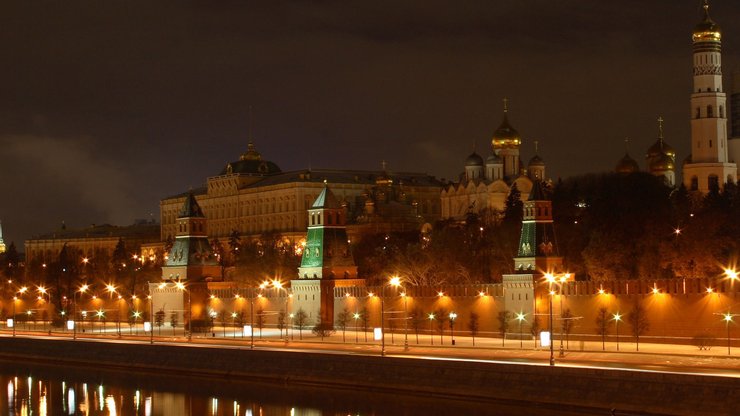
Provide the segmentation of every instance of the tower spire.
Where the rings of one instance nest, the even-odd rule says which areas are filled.
[[[504,97],[503,100],[503,105],[504,113],[507,113],[508,111],[508,98]]]
[[[624,140],[624,142],[625,152],[628,153],[628,147],[629,141],[629,137],[625,137]]]
[[[660,115],[657,119],[658,123],[658,137],[662,143],[664,137],[663,132],[663,124],[664,120]]]

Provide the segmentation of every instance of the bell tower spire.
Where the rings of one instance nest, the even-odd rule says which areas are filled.
[[[708,1],[705,0],[703,6],[703,20],[695,26],[692,34],[693,50],[693,91],[691,97],[691,155],[684,167],[684,184],[688,189],[705,193],[714,188],[720,189],[727,181],[737,181],[737,164],[731,163],[728,154],[728,142],[726,110],[726,95],[722,86],[721,41],[722,33],[719,25],[710,18]]]

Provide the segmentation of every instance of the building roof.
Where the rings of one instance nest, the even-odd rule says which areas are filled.
[[[329,209],[336,209],[341,208],[341,206],[333,192],[329,188],[328,186],[325,186],[314,202],[311,208],[315,208],[322,209],[322,208]]]
[[[178,217],[180,218],[197,217],[205,217],[203,213],[201,208],[197,202],[193,193],[189,192],[181,210]]]
[[[549,200],[544,191],[544,188],[541,180],[535,180],[532,189],[528,198],[529,201],[542,201]]]
[[[83,238],[111,238],[109,237],[122,238],[151,239],[159,241],[160,237],[160,224],[152,222],[147,222],[126,226],[117,226],[108,224],[98,225],[93,225],[89,227],[74,229],[63,229],[48,233],[35,236],[30,240],[76,239]]]

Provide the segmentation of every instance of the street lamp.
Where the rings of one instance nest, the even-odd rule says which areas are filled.
[[[619,324],[620,320],[621,322],[622,315],[618,312],[614,314],[613,315],[613,320],[615,321],[616,337],[616,348],[618,352],[619,350],[619,330],[618,332]]]
[[[520,348],[523,348],[523,339],[522,324],[525,319],[526,314],[525,314],[521,312],[516,314],[516,318],[519,322],[520,336]]]
[[[153,302],[153,297],[150,293],[147,297],[149,301],[150,317],[150,344],[153,344],[154,323]],[[160,334],[161,332],[161,325],[160,327]]]
[[[435,315],[434,313],[430,313],[428,316],[428,317],[430,324],[430,335],[431,345],[434,345],[433,324],[433,320],[435,319]]]
[[[731,353],[730,329],[729,325],[732,321],[733,319],[733,315],[728,312],[728,313],[723,315],[723,320],[725,321],[726,325],[727,335],[727,339],[728,355],[732,354]]]
[[[356,343],[359,343],[358,332],[358,319],[360,318],[360,314],[356,312],[353,314],[353,318],[355,321],[355,329],[356,339]]]
[[[456,317],[457,319],[457,314],[454,312],[450,312],[449,315],[450,322],[451,336],[451,343],[454,347],[455,344],[454,333],[454,324]]]
[[[188,294],[188,323],[187,340],[190,341],[192,340],[192,313],[191,300],[191,296],[190,292],[186,289],[186,285],[179,280],[175,283],[175,287],[182,292]]]
[[[408,340],[408,319],[407,296],[403,291],[400,295],[404,301],[404,351],[409,351]],[[395,287],[397,290],[401,285],[401,278],[397,276],[393,276],[389,281],[390,285]]]
[[[80,293],[84,293],[88,290],[89,286],[90,285],[84,284],[79,288],[80,289],[73,293],[73,305],[74,309],[73,322],[73,339],[77,340],[76,339],[76,335],[77,331],[76,332],[77,324],[77,294]]]

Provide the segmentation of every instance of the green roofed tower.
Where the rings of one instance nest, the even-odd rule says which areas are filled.
[[[207,236],[207,220],[193,193],[188,193],[177,218],[177,231],[174,243],[167,257],[166,262],[162,269],[162,280],[187,280],[194,281],[220,279],[220,267],[217,258],[212,249]]]
[[[514,258],[515,268],[517,272],[531,273],[535,272],[544,273],[560,273],[562,269],[562,257],[560,256],[555,235],[552,212],[552,203],[546,193],[543,183],[539,181],[535,181],[528,200],[524,202],[522,226],[517,256]]]
[[[352,256],[346,231],[346,210],[328,186],[324,184],[322,191],[308,210],[308,228],[306,245],[303,250],[301,265],[298,270],[298,279],[291,281],[291,289],[294,296],[294,310],[302,310],[308,314],[310,321],[327,325],[334,325],[334,311],[335,289],[341,287],[364,286],[364,280],[357,278],[357,269]]]
[[[308,228],[306,245],[303,251],[301,265],[299,269],[299,279],[329,279],[356,278],[357,270],[353,260],[346,231],[346,212],[328,186],[325,186],[308,211]]]

